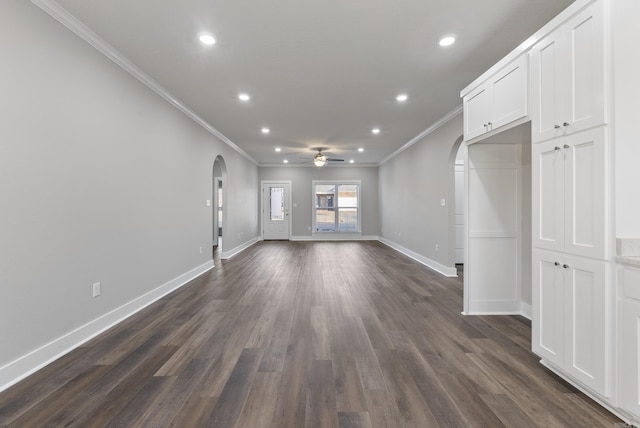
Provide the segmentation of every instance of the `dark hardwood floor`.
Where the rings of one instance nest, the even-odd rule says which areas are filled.
[[[0,425],[20,427],[275,427],[421,427],[614,427],[619,420],[541,366],[530,350],[530,324],[520,317],[499,316],[487,317],[462,317],[462,279],[446,278],[377,242],[261,242],[228,261],[216,261],[216,268],[9,389],[0,395]]]

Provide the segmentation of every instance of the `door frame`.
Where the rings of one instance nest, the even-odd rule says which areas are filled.
[[[260,221],[261,239],[264,240],[264,230],[265,210],[264,201],[265,197],[264,193],[266,185],[281,184],[287,184],[287,190],[285,194],[285,198],[286,204],[285,209],[288,213],[287,217],[288,235],[287,239],[291,241],[292,231],[292,209],[291,194],[292,182],[289,180],[262,180],[260,189]]]

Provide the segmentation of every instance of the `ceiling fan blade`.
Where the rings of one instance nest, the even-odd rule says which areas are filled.
[[[344,162],[344,159],[328,158],[327,157],[326,161],[339,162]]]

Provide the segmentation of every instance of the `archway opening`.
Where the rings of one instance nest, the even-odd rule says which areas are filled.
[[[227,216],[225,207],[226,203],[226,185],[227,171],[226,164],[223,157],[219,155],[215,159],[212,171],[212,187],[213,193],[212,198],[213,202],[212,219],[212,238],[213,254],[217,251],[222,252],[224,231],[226,227],[226,220]]]

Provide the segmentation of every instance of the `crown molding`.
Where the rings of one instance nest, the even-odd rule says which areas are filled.
[[[463,107],[464,106],[460,105],[444,116],[428,128],[423,131],[415,137],[398,149],[378,163],[378,166],[380,166],[397,156],[404,151],[428,135],[434,132],[442,126],[451,120],[459,115],[463,113]]]
[[[126,57],[71,14],[54,0],[30,0],[34,4],[74,33],[156,93],[210,133],[257,166],[258,164],[253,158],[219,131],[191,110],[150,76],[130,61]]]

